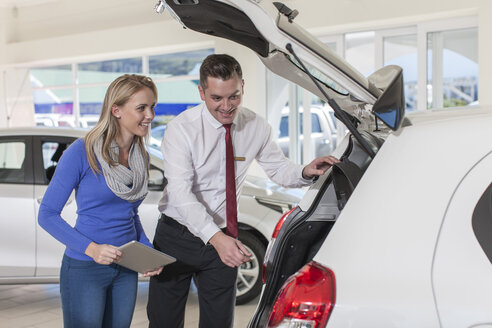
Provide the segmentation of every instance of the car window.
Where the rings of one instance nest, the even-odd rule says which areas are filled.
[[[289,135],[288,127],[289,123],[289,119],[288,115],[286,115],[281,117],[281,120],[279,130],[279,138],[290,136]],[[322,132],[319,116],[318,114],[312,113],[311,115],[312,129],[312,133],[318,133]],[[304,114],[300,113],[300,122],[299,120],[300,128],[300,135],[304,134],[303,133],[303,115]]]
[[[492,263],[492,184],[487,188],[478,202],[474,210],[472,220],[472,226],[476,237],[480,245],[486,254],[490,262]]]
[[[2,141],[0,144],[0,183],[24,183],[25,179],[25,170],[24,166],[26,153],[26,146],[25,142],[21,141]]]
[[[288,116],[282,116],[281,119],[279,130],[279,138],[287,137],[289,135],[288,128]]]
[[[167,183],[167,181],[164,176],[164,172],[163,171],[152,164],[150,164],[149,175],[150,173],[148,185],[148,189],[151,191],[162,191]]]
[[[162,140],[166,127],[166,125],[161,125],[156,127],[152,129],[151,130],[151,136],[156,139],[158,140]]]
[[[57,165],[63,152],[69,145],[67,142],[46,141],[42,143],[43,164],[46,177],[46,182],[49,183],[55,171]]]
[[[319,117],[319,115],[314,113],[311,115],[312,127],[312,133],[318,133],[322,132]],[[302,115],[301,117],[301,135],[302,133]]]

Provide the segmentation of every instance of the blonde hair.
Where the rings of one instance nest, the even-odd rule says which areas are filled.
[[[122,106],[137,92],[146,87],[152,91],[157,101],[157,89],[151,78],[145,76],[132,74],[125,74],[114,80],[107,89],[101,111],[100,117],[96,125],[89,131],[85,137],[85,147],[89,164],[93,172],[101,173],[95,155],[93,147],[98,139],[103,137],[103,144],[101,152],[104,160],[112,166],[119,164],[112,160],[110,146],[119,131],[119,126],[116,118],[112,114],[112,109],[113,105]],[[144,143],[144,138],[139,136],[135,136],[136,142],[141,149],[143,154],[147,154]]]

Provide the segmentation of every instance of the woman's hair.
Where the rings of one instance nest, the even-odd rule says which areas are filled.
[[[201,87],[205,90],[208,86],[207,79],[209,76],[214,78],[218,78],[222,80],[228,80],[233,77],[235,73],[239,79],[242,80],[242,72],[241,67],[237,60],[233,57],[229,55],[225,54],[213,54],[206,57],[202,63],[200,70],[200,83]]]
[[[136,93],[146,87],[152,91],[157,101],[157,89],[151,78],[145,76],[132,74],[125,74],[114,80],[107,89],[101,111],[100,117],[96,125],[89,131],[85,137],[85,147],[90,167],[94,172],[101,173],[95,155],[93,147],[99,138],[103,137],[102,154],[104,160],[113,166],[119,164],[112,160],[110,146],[119,131],[119,125],[116,118],[112,115],[112,109],[113,105],[122,106]],[[146,154],[143,137],[135,136],[136,142],[141,149],[143,154]]]

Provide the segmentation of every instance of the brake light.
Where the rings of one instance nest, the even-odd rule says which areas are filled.
[[[262,269],[262,280],[264,284],[266,281],[266,271],[267,267],[266,263],[269,256],[274,243],[286,219],[297,207],[297,206],[284,213],[279,220],[276,225],[266,251],[265,254]]]
[[[274,230],[272,234],[272,239],[276,239],[286,219],[297,207],[297,206],[286,212],[284,213],[277,223]]]
[[[268,327],[292,327],[315,328],[325,327],[335,304],[336,289],[336,285],[334,273],[329,269],[316,262],[312,261],[287,280],[279,292],[275,303],[270,314]]]

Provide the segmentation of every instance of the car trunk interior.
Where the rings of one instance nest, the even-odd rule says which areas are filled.
[[[270,311],[276,299],[277,294],[287,278],[296,272],[312,260],[329,234],[343,208],[372,159],[356,140],[352,135],[339,164],[335,165],[324,181],[318,193],[307,211],[303,211],[298,207],[288,216],[277,238],[267,263],[267,277],[266,284],[255,315],[250,323],[250,327],[262,327],[266,325]],[[376,154],[382,144],[383,140],[367,132],[360,133]]]

